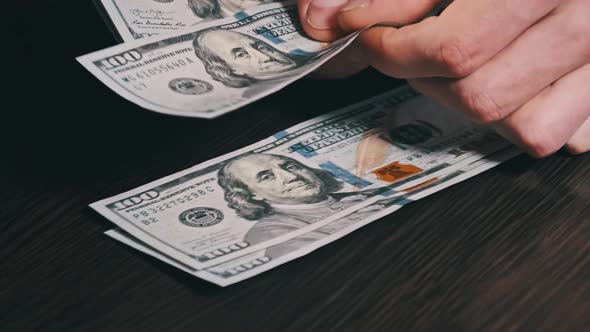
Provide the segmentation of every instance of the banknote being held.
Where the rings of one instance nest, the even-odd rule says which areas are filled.
[[[130,42],[80,57],[77,60],[106,85],[121,96],[147,109],[168,114],[209,118],[215,117],[257,100],[280,89],[317,68],[349,44],[356,35],[352,35],[330,45],[312,40],[303,34],[299,21],[296,4],[276,3],[247,10],[238,15],[201,24],[166,37],[151,37]]]
[[[233,15],[246,9],[275,2],[280,2],[280,0],[188,0],[188,6],[195,15],[204,19],[221,18]]]
[[[250,8],[279,1],[275,0],[151,0],[100,0],[100,4],[116,31],[123,41],[130,41],[146,37],[162,34],[169,34],[205,21],[229,17]]]
[[[246,34],[229,30],[217,29],[208,29],[195,35],[193,44],[196,55],[202,61],[208,74],[215,80],[229,87],[237,88],[250,86],[260,81],[280,78],[286,73],[302,65],[304,57],[280,51],[263,40],[252,37]]]

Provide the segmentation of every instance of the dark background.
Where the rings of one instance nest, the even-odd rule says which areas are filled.
[[[22,1],[4,7],[7,18],[2,48],[4,77],[0,166],[0,331],[65,330],[217,331],[286,330],[506,331],[511,330],[584,331],[590,327],[590,155],[572,157],[563,152],[541,161],[524,156],[411,205],[305,257],[228,288],[214,286],[120,244],[101,234],[112,225],[88,208],[88,204],[170,174],[257,141],[294,124],[398,86],[400,82],[369,71],[346,80],[325,82],[304,79],[261,101],[212,121],[160,115],[141,109],[111,92],[73,60],[77,56],[113,45],[116,41],[90,1],[46,0],[42,2]]]

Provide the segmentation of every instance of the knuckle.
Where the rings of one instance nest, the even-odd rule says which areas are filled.
[[[588,34],[590,31],[590,20],[587,19],[587,13],[590,8],[590,2],[586,1],[580,1],[578,5],[582,10],[570,10],[564,13],[564,20],[568,22],[568,24],[564,26],[564,30],[563,35],[567,37],[569,42],[575,45],[576,52],[583,56],[583,59],[590,60],[590,38],[588,38]]]
[[[518,143],[527,153],[536,158],[544,158],[558,151],[564,144],[564,142],[562,142],[551,134],[551,131],[541,127],[532,127],[529,125],[522,123],[509,125],[509,130],[511,130]]]
[[[368,54],[365,54],[366,62],[378,70],[386,75],[399,78],[403,73],[397,64],[397,54],[395,46],[391,42],[392,29],[383,30],[378,36],[371,36],[377,38],[368,38],[362,41],[364,48]]]
[[[455,85],[454,89],[459,99],[459,103],[464,107],[472,118],[481,123],[488,124],[503,120],[505,111],[493,97],[480,88],[473,84],[467,83],[464,81],[460,81]]]
[[[464,77],[472,73],[475,69],[475,65],[473,59],[473,48],[469,45],[470,43],[460,38],[451,38],[441,42],[435,60],[438,64],[443,66],[450,75],[454,77]]]
[[[565,147],[566,147],[567,151],[572,154],[581,154],[590,151],[590,145],[585,145],[580,142],[570,142],[572,143],[567,143]]]
[[[380,36],[378,45],[377,49],[383,58],[390,59],[395,59],[397,54],[396,45],[392,44],[392,41],[395,40],[393,37],[396,32],[392,29],[385,29]]]
[[[570,153],[575,154],[582,154],[590,151],[590,130],[586,133],[576,133],[567,143],[565,147]]]
[[[587,37],[590,32],[590,23],[586,23],[585,26],[576,30],[572,37],[575,43],[578,47],[581,55],[583,59],[590,61],[590,38]]]
[[[590,151],[590,146],[582,146],[584,145],[577,142],[573,142],[575,143],[568,143],[566,146],[567,151],[572,154],[576,155],[578,154],[582,154]]]

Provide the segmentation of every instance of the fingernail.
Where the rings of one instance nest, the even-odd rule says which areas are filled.
[[[317,29],[322,30],[333,28],[336,26],[336,15],[340,8],[346,4],[349,0],[312,0],[307,15],[307,20],[309,24],[313,27]]]
[[[370,0],[351,0],[347,5],[343,7],[340,11],[345,12],[343,11],[348,11],[361,8],[365,8],[369,6],[369,4]]]

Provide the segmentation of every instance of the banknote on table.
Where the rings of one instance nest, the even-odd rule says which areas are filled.
[[[515,147],[509,147],[465,166],[460,170],[455,171],[407,190],[408,194],[392,199],[384,199],[340,219],[334,221],[321,228],[288,241],[259,251],[236,258],[224,263],[201,270],[196,270],[147,246],[143,243],[120,229],[113,229],[104,233],[109,236],[127,245],[195,276],[223,287],[227,286],[252,277],[295,259],[306,255],[321,247],[330,243],[372,222],[396,211],[407,204],[477,175],[521,153]],[[336,233],[331,231],[337,229]]]
[[[99,2],[105,13],[123,41],[129,41],[156,35],[173,33],[204,21],[208,21],[232,16],[245,10],[254,7],[280,1],[274,0],[151,0],[94,0]]]
[[[357,33],[330,44],[315,41],[303,35],[297,12],[297,6],[292,3],[279,3],[256,7],[227,18],[200,24],[172,35],[151,37],[125,43],[77,58],[80,63],[114,92],[146,109],[167,114],[207,118],[215,117],[250,103],[279,90],[320,66],[352,42]]]
[[[201,270],[247,254],[271,247],[308,233],[383,199],[395,199],[404,195],[407,189],[462,169],[486,156],[509,147],[509,143],[487,130],[463,118],[459,114],[444,110],[407,86],[394,91],[319,117],[278,133],[260,142],[127,192],[92,204],[93,208],[144,244],[194,269]]]

